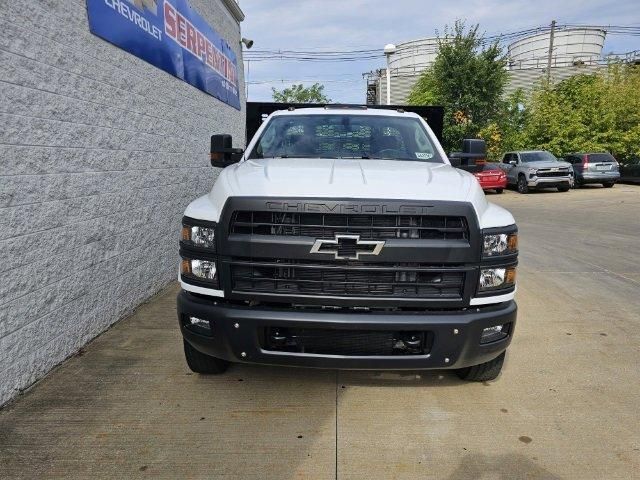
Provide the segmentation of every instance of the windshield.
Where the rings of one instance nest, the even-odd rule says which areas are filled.
[[[325,115],[287,115],[272,117],[249,156],[250,159],[267,158],[343,158],[407,160],[443,163],[439,155],[422,124],[417,118],[405,117],[341,114],[329,114]]]
[[[545,151],[540,151],[538,152],[521,152],[520,155],[522,161],[526,163],[537,162],[556,162],[558,161],[556,157],[550,153]]]

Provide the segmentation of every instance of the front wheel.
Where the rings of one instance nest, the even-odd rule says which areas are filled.
[[[503,188],[498,188],[495,190],[497,194],[502,194],[503,192]]]
[[[570,186],[566,185],[568,186],[561,186],[557,187],[559,192],[566,192],[570,190]]]
[[[518,177],[517,186],[518,193],[525,194],[529,193],[529,189],[528,184],[525,177],[522,175]]]
[[[614,182],[608,182],[603,184],[603,187],[608,188],[612,188],[614,186]]]
[[[493,380],[497,378],[501,371],[504,362],[505,352],[502,352],[500,355],[491,361],[469,367],[456,370],[457,375],[463,380],[480,382]]]
[[[225,372],[229,366],[229,362],[204,354],[196,349],[183,338],[185,356],[188,366],[193,372],[203,374],[220,374]]]

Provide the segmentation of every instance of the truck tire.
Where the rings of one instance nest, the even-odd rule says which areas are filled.
[[[464,380],[480,382],[483,381],[488,381],[496,379],[500,373],[502,368],[505,356],[505,351],[491,361],[465,368],[459,369],[456,372],[459,377]]]
[[[189,367],[193,372],[203,374],[220,374],[225,372],[229,366],[229,362],[202,353],[197,350],[186,341],[183,339],[185,357]]]
[[[614,186],[614,182],[606,182],[608,183],[603,183],[603,187],[608,188],[612,188]]]
[[[518,192],[522,194],[526,194],[529,193],[529,189],[525,176],[521,173],[518,177],[517,184],[517,188]]]
[[[503,188],[499,188],[495,190],[497,194],[502,194],[503,192]]]

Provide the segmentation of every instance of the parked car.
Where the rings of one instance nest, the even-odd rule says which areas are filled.
[[[505,171],[508,185],[515,185],[520,193],[528,193],[531,189],[548,188],[556,188],[563,193],[571,189],[571,164],[559,161],[554,155],[546,151],[517,151],[505,153],[500,167]]]
[[[620,177],[620,181],[630,183],[640,183],[640,157],[638,157],[619,163]]]
[[[578,188],[583,185],[588,184],[601,184],[607,188],[613,187],[616,182],[620,180],[620,175],[618,163],[612,155],[608,153],[572,153],[565,156],[567,162],[571,163],[574,174],[574,187]]]
[[[473,174],[478,180],[483,190],[494,190],[500,195],[507,186],[507,180],[505,172],[500,168],[499,164],[493,163],[486,163],[478,167],[481,169]]]

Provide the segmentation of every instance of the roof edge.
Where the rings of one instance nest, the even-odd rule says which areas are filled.
[[[245,19],[245,16],[237,1],[235,0],[222,0],[222,2],[227,8],[236,20],[236,21],[241,22]]]

